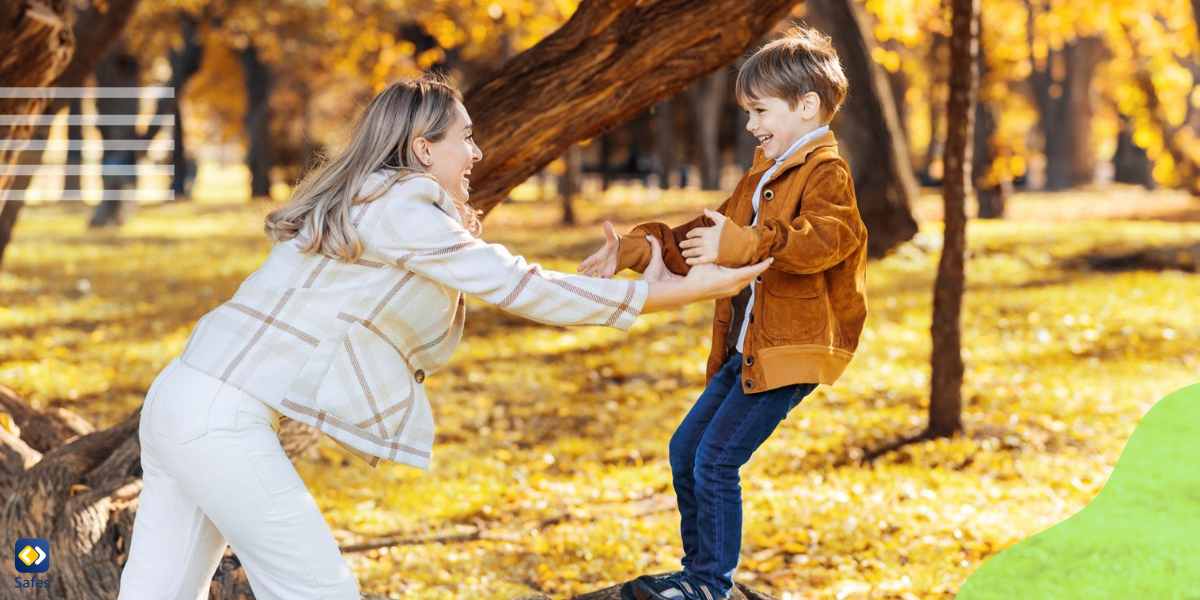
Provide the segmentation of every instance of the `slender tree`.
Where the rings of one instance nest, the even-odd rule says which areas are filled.
[[[950,42],[950,62],[949,93],[947,104],[947,136],[943,185],[945,220],[944,241],[935,285],[932,328],[932,385],[927,434],[932,437],[947,436],[962,430],[962,392],[964,365],[961,350],[961,317],[965,283],[966,224],[965,203],[971,189],[972,136],[978,82],[979,0],[951,0],[952,16],[952,30]]]

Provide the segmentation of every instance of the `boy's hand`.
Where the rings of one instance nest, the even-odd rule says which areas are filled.
[[[715,222],[712,227],[699,227],[688,231],[686,240],[680,243],[680,247],[688,265],[710,264],[716,262],[721,232],[726,220],[725,216],[717,212],[705,209],[704,214]]]
[[[643,273],[643,279],[650,281],[673,281],[682,280],[684,277],[674,273],[667,268],[662,258],[662,250],[659,241],[654,236],[646,236],[647,239],[651,246],[651,256],[649,264]]]
[[[603,247],[580,263],[576,271],[591,276],[598,276],[604,278],[610,278],[615,274],[617,265],[619,244],[620,240],[609,221],[605,221],[604,226],[606,241]]]

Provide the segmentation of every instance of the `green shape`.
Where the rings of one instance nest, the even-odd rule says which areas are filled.
[[[989,559],[972,574],[956,596],[958,600],[1120,599],[1200,600],[1200,383],[1176,391],[1154,405],[1138,424],[1105,486],[1090,504],[1066,520],[1008,548]]]

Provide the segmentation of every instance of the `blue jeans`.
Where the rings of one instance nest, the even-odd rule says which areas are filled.
[[[748,395],[741,390],[742,353],[734,352],[713,378],[673,435],[669,448],[674,487],[681,516],[681,534],[684,551],[682,565],[687,578],[716,590],[727,597],[733,586],[732,577],[739,560],[741,545],[742,506],[739,470],[799,402],[816,388],[817,384],[798,384]]]

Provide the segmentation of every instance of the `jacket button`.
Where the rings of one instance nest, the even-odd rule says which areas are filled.
[[[418,370],[414,373],[414,377],[417,383],[423,383],[425,378],[425,374],[423,370]]]
[[[754,382],[751,380],[747,380],[745,383],[745,388],[748,390],[753,390],[754,388]]]
[[[746,356],[745,359],[745,364],[748,366],[753,366],[754,362],[754,360],[753,356]]]
[[[774,194],[773,190],[768,189],[763,192],[763,197],[768,201],[773,199],[774,198]]]
[[[761,283],[762,281],[762,275],[760,274],[756,276],[755,280],[756,282]]]

